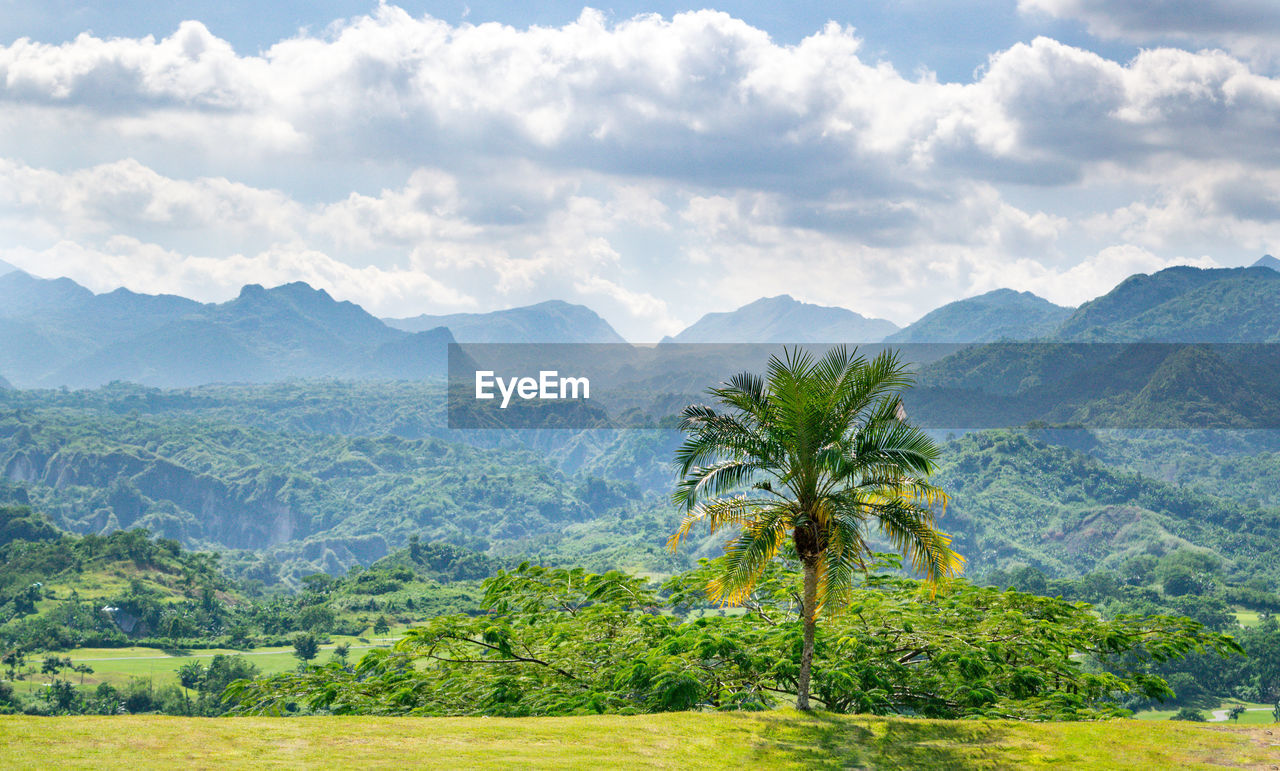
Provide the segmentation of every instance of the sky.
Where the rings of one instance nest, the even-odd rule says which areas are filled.
[[[384,317],[483,311],[561,299],[590,306],[633,342],[655,341],[711,313],[780,293],[905,324],[946,302],[1007,286],[1072,306],[1102,294],[1128,275],[1176,265],[1238,267],[1280,246],[1280,5],[1271,0],[868,0],[864,2],[722,3],[710,9],[663,1],[590,7],[567,3],[307,1],[0,2],[0,259],[41,276],[67,276],[99,292],[120,287],[224,302],[249,283],[307,282]]]

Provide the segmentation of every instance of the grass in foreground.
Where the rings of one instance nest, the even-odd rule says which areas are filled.
[[[300,767],[421,768],[726,768],[750,766],[824,768],[1071,768],[1075,769],[1252,767],[1269,768],[1280,764],[1280,733],[1264,727],[1222,727],[1180,723],[1155,724],[1126,720],[1091,723],[1019,723],[995,721],[944,721],[796,713],[784,710],[757,714],[671,713],[661,715],[498,719],[476,718],[180,718],[162,717],[0,718],[0,767],[14,769],[69,767],[296,768]]]

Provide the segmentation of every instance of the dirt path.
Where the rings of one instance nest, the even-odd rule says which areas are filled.
[[[1207,722],[1227,722],[1230,710],[1221,709],[1211,711],[1211,716]],[[1271,711],[1271,708],[1247,708],[1245,712],[1264,712]]]

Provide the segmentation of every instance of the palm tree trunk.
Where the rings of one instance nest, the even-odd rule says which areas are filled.
[[[797,685],[798,694],[796,706],[798,710],[807,711],[811,709],[809,701],[810,683],[816,624],[817,568],[816,562],[805,560],[804,565],[804,593],[801,610],[804,624],[803,637],[803,646]]]

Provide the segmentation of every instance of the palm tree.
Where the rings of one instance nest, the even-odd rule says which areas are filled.
[[[766,378],[749,373],[737,374],[723,387],[708,389],[720,408],[696,405],[683,409],[681,429],[689,434],[675,454],[680,478],[673,500],[686,511],[684,521],[667,544],[674,550],[695,525],[706,522],[712,533],[723,526],[737,526],[738,532],[726,546],[723,573],[707,587],[710,599],[732,605],[747,599],[765,567],[790,539],[803,569],[803,646],[797,685],[797,709],[808,710],[815,628],[820,611],[833,615],[848,602],[857,572],[866,570],[868,526],[874,524],[931,584],[962,570],[964,559],[949,548],[950,537],[934,528],[934,508],[946,506],[946,493],[926,481],[940,455],[936,444],[919,429],[908,424],[898,393],[913,382],[896,352],[887,351],[870,360],[842,346],[833,348],[818,360],[801,349],[784,349],[783,358],[771,357]]]

